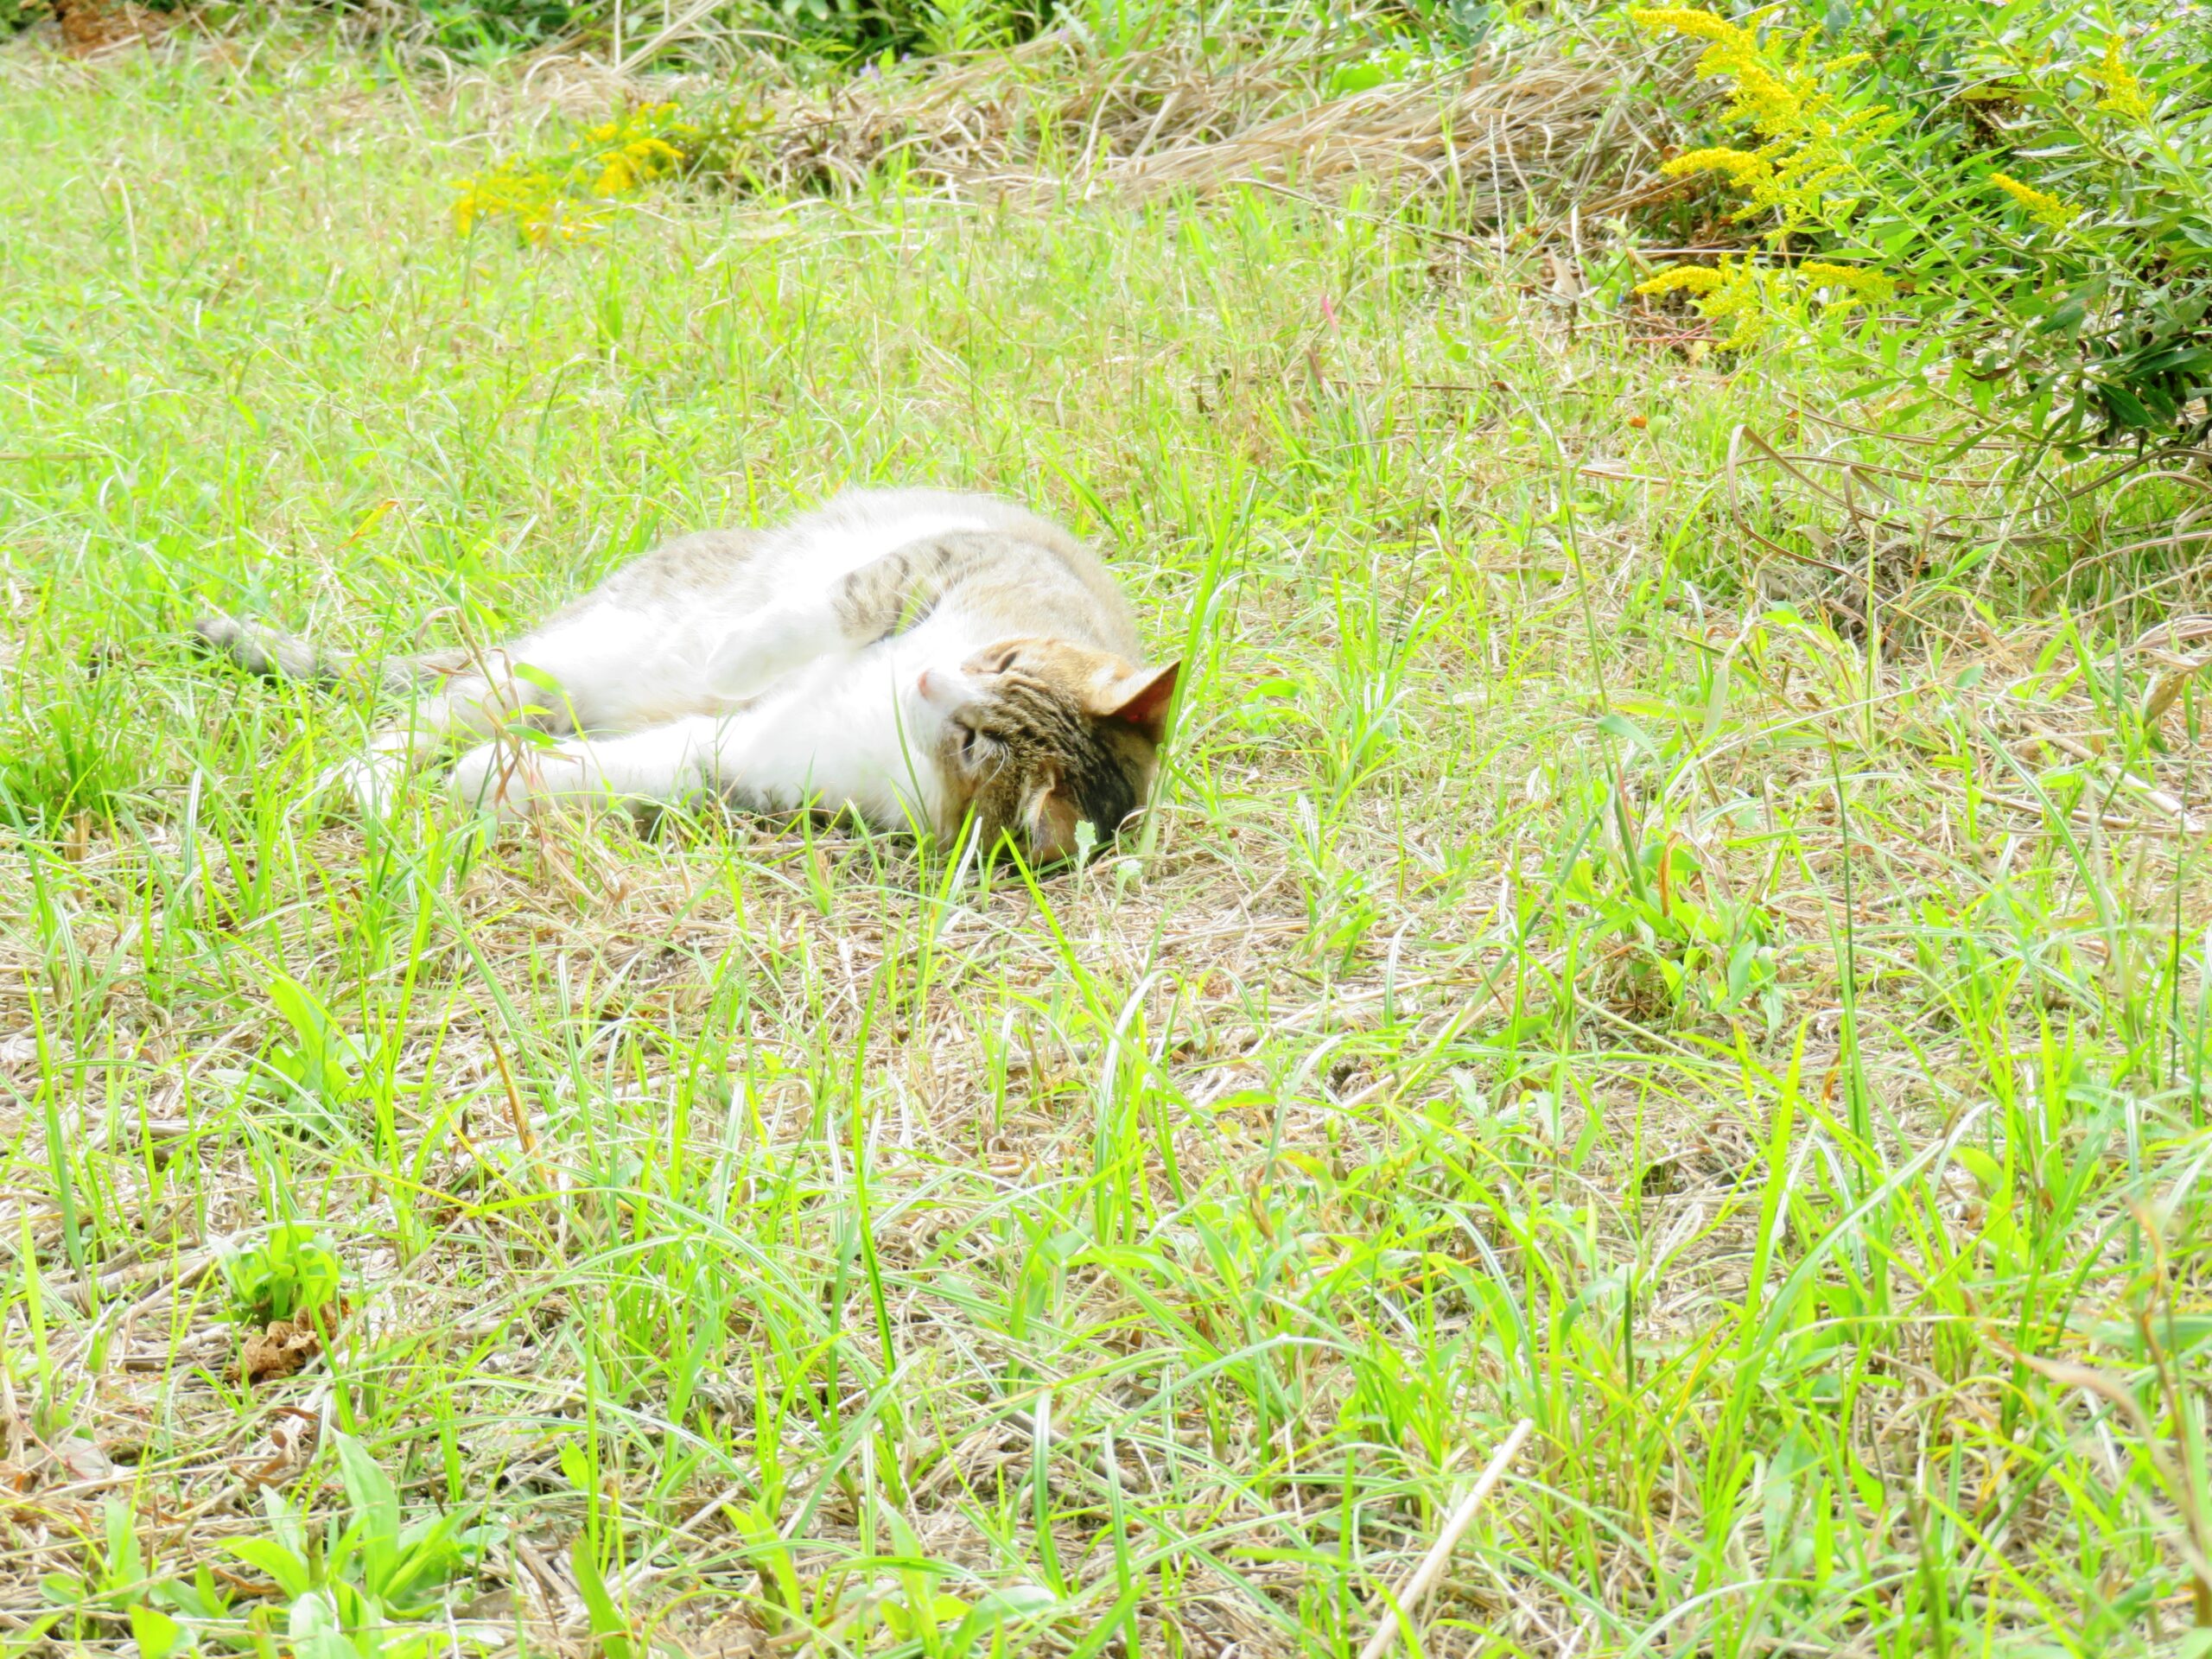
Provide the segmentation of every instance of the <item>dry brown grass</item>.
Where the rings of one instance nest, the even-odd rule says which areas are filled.
[[[772,60],[755,57],[730,81],[696,76],[641,81],[597,60],[557,52],[540,55],[516,79],[457,71],[449,83],[461,96],[505,109],[504,148],[526,149],[548,114],[594,115],[626,103],[675,95],[699,112],[728,100],[742,135],[712,154],[710,176],[741,190],[783,195],[861,188],[895,176],[903,190],[1058,200],[1108,194],[1135,199],[1258,184],[1337,192],[1356,181],[1451,194],[1471,224],[1521,214],[1534,200],[1598,220],[1649,188],[1650,166],[1675,137],[1637,87],[1679,79],[1680,70],[1613,39],[1536,41],[1344,95],[1330,96],[1331,73],[1372,48],[1357,29],[1312,38],[1179,35],[1160,44],[1109,49],[1065,27],[1014,48],[959,58],[916,60],[820,86],[793,82]]]
[[[1495,217],[1542,189],[1600,195],[1654,158],[1659,144],[1639,124],[1619,53],[1592,53],[1570,60],[1541,50],[1335,98],[1323,96],[1330,70],[1357,54],[1321,42],[1214,41],[1205,52],[1194,40],[1134,52],[1100,53],[1074,35],[1057,31],[1016,49],[968,63],[842,84],[829,94],[793,93],[775,101],[742,163],[766,188],[785,191],[859,183],[889,167],[914,182],[959,192],[1205,193],[1249,181],[1335,188],[1358,178],[1453,190],[1475,219]]]

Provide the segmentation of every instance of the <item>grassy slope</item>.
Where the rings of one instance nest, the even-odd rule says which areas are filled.
[[[1007,213],[881,201],[774,213],[662,200],[594,246],[540,253],[450,235],[442,211],[480,118],[308,68],[276,86],[206,66],[64,74],[18,61],[0,95],[0,142],[22,165],[0,205],[0,539],[10,607],[4,766],[29,834],[5,845],[0,1304],[15,1400],[49,1442],[77,1429],[134,1464],[103,1489],[48,1468],[0,1533],[5,1606],[29,1614],[116,1494],[167,1567],[264,1526],[239,1476],[259,1463],[333,1502],[334,1463],[285,1464],[292,1406],[359,1434],[413,1503],[482,1505],[536,1541],[540,1573],[502,1548],[454,1604],[512,1581],[532,1618],[584,1552],[689,1645],[779,1626],[763,1586],[859,1648],[918,1595],[1042,1586],[1050,1617],[1008,1625],[1007,1650],[1350,1654],[1488,1449],[1524,1415],[1536,1436],[1472,1533],[1426,1627],[1427,1653],[2130,1651],[2189,1619],[2171,1510],[2134,1427],[2008,1359],[2005,1343],[2109,1364],[2174,1433],[2146,1360],[2197,1382],[2201,875],[2144,833],[2109,762],[2015,741],[2013,716],[2063,734],[2111,722],[2064,630],[2031,626],[1888,659],[1734,600],[1748,563],[1707,488],[1735,421],[1779,429],[1819,375],[1781,361],[1728,376],[1567,320],[1478,252],[1262,196],[1194,211]],[[312,779],[359,741],[365,708],[248,683],[185,657],[176,630],[205,601],[264,611],[356,644],[495,634],[677,527],[772,516],[850,481],[988,486],[1039,500],[1111,550],[1157,642],[1192,664],[1166,804],[1137,849],[1043,888],[962,886],[903,847],[718,823],[475,842],[423,792],[382,835],[315,804]],[[339,1348],[296,1378],[244,1387],[219,1281],[172,1288],[196,1241],[297,1214],[322,1221],[359,1284]],[[279,1012],[286,980],[332,1013],[343,1042]],[[155,1263],[79,1313],[70,1288],[132,1262]]]

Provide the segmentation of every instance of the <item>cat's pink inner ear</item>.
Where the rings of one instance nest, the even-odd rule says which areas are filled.
[[[1116,703],[1102,713],[1132,725],[1156,745],[1164,740],[1167,714],[1179,680],[1179,661],[1155,669],[1137,671],[1115,688]]]

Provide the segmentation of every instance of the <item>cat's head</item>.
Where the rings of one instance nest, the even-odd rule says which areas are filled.
[[[944,718],[938,757],[947,786],[949,817],[956,825],[971,808],[989,848],[1003,832],[1013,836],[1036,862],[1052,862],[1074,855],[1080,843],[1079,824],[1088,823],[1097,844],[1110,841],[1148,793],[1180,664],[1140,668],[1115,655],[1051,638],[1014,638],[996,642],[957,666],[929,668],[918,683],[922,698]]]

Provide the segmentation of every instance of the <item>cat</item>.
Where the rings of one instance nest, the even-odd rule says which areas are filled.
[[[330,680],[362,673],[416,696],[405,716],[374,734],[368,753],[333,774],[371,811],[387,810],[404,771],[461,736],[480,740],[452,767],[448,787],[460,802],[513,817],[588,802],[682,804],[718,795],[747,811],[848,810],[874,830],[957,836],[972,815],[988,849],[1009,837],[1033,862],[1056,861],[1114,837],[1149,794],[1180,664],[1144,665],[1134,618],[1111,576],[1073,535],[1035,514],[995,497],[904,489],[855,490],[765,533],[728,530],[684,535],[641,556],[533,631],[487,653],[444,652],[365,664],[256,624],[216,616],[194,625],[200,644],[259,674]],[[561,740],[517,740],[521,723]]]

